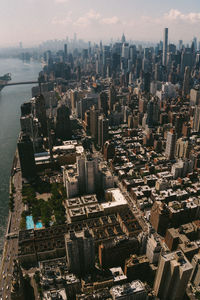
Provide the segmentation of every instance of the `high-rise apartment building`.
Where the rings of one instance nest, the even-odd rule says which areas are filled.
[[[106,92],[104,91],[99,94],[98,103],[98,109],[103,111],[103,112],[107,117],[108,111],[108,96]]]
[[[71,272],[76,274],[77,275],[83,275],[89,273],[94,269],[95,261],[95,250],[94,239],[88,230],[84,230],[75,234],[75,232],[66,233],[65,238],[66,253],[67,259],[67,263],[69,268]]]
[[[24,133],[21,132],[19,137],[17,145],[18,149],[19,156],[21,169],[22,175],[22,177],[27,178],[27,179],[34,178],[36,174],[36,170],[34,154],[33,145],[32,141],[31,141],[29,136]]]
[[[195,106],[194,114],[193,129],[194,131],[199,132],[200,130],[200,106]]]
[[[109,120],[107,119],[102,115],[100,117],[99,115],[98,122],[98,144],[101,148],[104,144],[108,139],[108,134]]]
[[[109,90],[108,97],[109,97],[108,102],[109,110],[112,111],[113,109],[113,105],[115,104],[116,100],[116,91],[114,86],[111,86]]]
[[[168,28],[165,28],[164,31],[163,46],[163,66],[166,66],[167,59],[167,55],[168,41]]]
[[[190,67],[188,66],[186,67],[185,68],[184,76],[183,87],[183,95],[186,96],[189,94],[190,90]]]
[[[195,255],[194,256],[191,263],[193,267],[193,270],[191,278],[191,281],[197,288],[200,284],[200,253],[199,253]]]
[[[41,133],[44,135],[42,136],[47,136],[47,118],[46,114],[45,99],[43,95],[39,95],[39,96],[35,98],[35,115],[38,119],[41,125]]]
[[[90,110],[90,132],[92,137],[95,141],[97,144],[98,140],[98,118],[100,114],[100,111],[99,110],[94,107],[96,106],[92,106],[92,108]]]
[[[165,154],[166,156],[169,160],[174,159],[175,155],[175,149],[176,145],[177,135],[174,131],[173,129],[167,133],[167,137],[166,146]]]
[[[156,296],[163,300],[182,300],[185,293],[186,288],[192,272],[192,266],[180,250],[175,252],[169,253],[161,255],[157,272],[154,284],[154,289]]]
[[[63,140],[68,140],[70,139],[72,134],[71,129],[70,115],[69,108],[64,104],[60,104],[57,109],[56,122],[56,134],[57,138],[59,138]]]

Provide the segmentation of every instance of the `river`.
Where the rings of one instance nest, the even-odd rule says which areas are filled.
[[[16,143],[17,139],[20,129],[20,106],[24,101],[28,101],[31,97],[31,89],[33,85],[21,85],[15,86],[5,87],[0,93],[0,258],[1,256],[3,247],[4,235],[7,224],[8,210],[8,204],[9,194],[8,190],[9,186],[9,180],[10,172],[16,147]],[[20,81],[26,81],[37,80],[39,71],[43,68],[39,62],[35,62],[25,63],[18,59],[0,59],[0,77],[6,73],[11,73],[12,81],[16,82]]]

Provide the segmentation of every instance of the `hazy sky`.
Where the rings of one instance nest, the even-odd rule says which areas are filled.
[[[195,36],[200,39],[200,0],[100,0],[0,0],[0,47],[18,44],[21,40],[24,46],[32,45],[48,39],[62,39],[68,36],[72,38],[75,31],[78,38],[95,41],[121,37],[123,31],[128,39],[143,41],[156,41],[162,39],[162,32],[164,27],[169,27],[169,41],[175,41],[182,39],[185,41],[189,41]]]

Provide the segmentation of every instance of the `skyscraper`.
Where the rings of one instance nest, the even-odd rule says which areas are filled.
[[[166,66],[167,56],[168,40],[168,28],[165,28],[164,31],[163,46],[163,66]]]
[[[200,106],[195,106],[194,114],[193,129],[194,131],[199,132],[200,130]]]
[[[19,137],[17,145],[18,149],[19,156],[21,169],[22,175],[22,177],[29,179],[35,177],[36,173],[34,154],[33,145],[32,141],[31,141],[29,136],[24,133],[21,132]]]
[[[64,59],[66,62],[68,53],[67,47],[67,44],[64,44]]]
[[[99,115],[98,122],[98,145],[102,147],[104,144],[108,139],[108,134],[109,120],[107,119],[102,115],[100,117]]]
[[[94,239],[88,230],[85,230],[75,234],[74,232],[67,233],[65,236],[65,241],[66,251],[67,261],[70,271],[78,275],[83,275],[93,270],[95,263],[95,250]]]
[[[189,262],[185,257],[181,251],[177,251],[170,253],[161,255],[159,264],[154,284],[154,289],[156,296],[163,300],[182,300],[185,293],[186,288],[192,272],[192,266]]]
[[[116,100],[116,95],[117,97],[115,87],[113,85],[109,88],[108,97],[109,97],[108,102],[109,110],[112,111],[113,109],[113,105],[115,104]]]
[[[174,159],[175,155],[175,149],[176,145],[177,135],[174,131],[175,130],[172,130],[168,132],[167,135],[166,147],[165,154],[167,158],[171,160],[172,159]]]
[[[197,288],[200,284],[200,253],[199,253],[195,255],[194,256],[191,263],[193,267],[193,271],[191,279],[192,282]]]
[[[59,138],[63,140],[69,140],[71,137],[71,130],[70,115],[69,108],[64,104],[60,104],[57,109],[56,124],[56,134],[57,138]]]
[[[185,69],[184,75],[183,88],[183,95],[186,96],[189,94],[190,88],[190,67],[186,66]]]
[[[35,112],[36,116],[38,119],[41,125],[41,131],[43,135],[43,136],[47,136],[47,119],[46,114],[45,99],[43,95],[39,95],[39,96],[35,98]]]
[[[94,139],[97,144],[98,140],[98,119],[100,112],[99,110],[94,107],[96,106],[93,106],[90,110],[90,130],[92,138],[94,138]]]
[[[108,96],[106,92],[104,91],[103,91],[99,94],[98,103],[98,109],[100,110],[102,109],[104,114],[107,116],[108,112]]]

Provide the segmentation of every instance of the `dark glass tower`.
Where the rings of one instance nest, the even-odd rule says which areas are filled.
[[[19,156],[22,175],[22,177],[23,177],[27,179],[34,178],[36,174],[36,169],[34,155],[33,144],[29,136],[24,133],[20,133],[20,135],[17,143]]]

